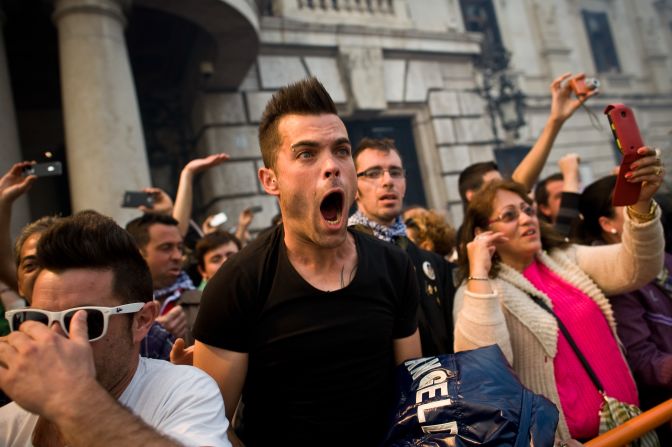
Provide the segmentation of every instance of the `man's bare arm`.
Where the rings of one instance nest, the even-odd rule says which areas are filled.
[[[571,77],[571,73],[566,73],[554,80],[550,87],[552,98],[551,111],[549,117],[541,134],[529,152],[521,162],[512,175],[512,179],[522,184],[531,192],[547,160],[554,142],[565,121],[589,98],[597,94],[597,90],[592,90],[585,96],[580,99],[575,97],[567,79]],[[585,74],[577,74],[574,79],[585,79]]]
[[[418,329],[410,336],[394,340],[393,345],[395,359],[395,363],[398,365],[407,360],[422,357],[421,345],[419,333]]]
[[[181,235],[184,237],[188,231],[189,221],[191,217],[193,200],[193,182],[196,174],[222,163],[229,159],[229,155],[225,153],[221,153],[193,160],[186,164],[181,173],[178,185],[178,189],[173,210],[173,216],[178,222],[178,227]]]
[[[201,369],[211,376],[218,384],[224,401],[226,417],[232,423],[229,427],[228,436],[230,441],[234,447],[243,445],[233,430],[233,418],[241,396],[247,373],[248,361],[248,354],[217,348],[200,342],[196,340],[193,352],[193,365]]]

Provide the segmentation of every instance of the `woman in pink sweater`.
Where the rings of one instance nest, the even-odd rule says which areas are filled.
[[[558,445],[578,445],[576,439],[586,440],[598,435],[599,423],[598,414],[602,398],[558,326],[556,319],[537,302],[552,309],[566,327],[599,379],[607,394],[624,402],[638,404],[637,392],[631,373],[619,347],[611,308],[605,296],[639,288],[655,277],[663,262],[663,239],[657,206],[651,199],[662,183],[660,161],[653,150],[643,147],[638,150],[643,156],[629,174],[631,181],[642,182],[642,191],[637,203],[627,208],[622,244],[598,247],[570,245],[537,219],[533,203],[522,186],[511,181],[497,181],[488,185],[474,197],[466,213],[461,235],[460,264],[463,282],[455,297],[455,350],[460,351],[493,344],[499,345],[526,386],[554,402],[561,412],[556,437]]]

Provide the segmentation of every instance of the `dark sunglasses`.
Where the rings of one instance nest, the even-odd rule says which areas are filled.
[[[8,320],[11,331],[18,331],[21,325],[27,321],[37,321],[49,327],[57,321],[64,332],[68,337],[71,322],[74,315],[78,310],[85,310],[87,314],[87,321],[89,341],[95,341],[103,337],[107,332],[109,317],[112,315],[135,313],[141,310],[145,304],[141,302],[137,302],[113,307],[88,306],[73,308],[58,312],[47,311],[40,309],[30,308],[16,309],[5,312],[5,318]]]

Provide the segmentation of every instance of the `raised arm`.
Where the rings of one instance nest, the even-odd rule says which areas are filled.
[[[513,364],[513,352],[509,334],[505,319],[497,293],[493,286],[494,279],[488,278],[492,267],[492,258],[498,242],[507,240],[500,232],[485,231],[480,233],[471,241],[466,244],[469,267],[469,275],[465,283],[456,290],[453,312],[455,327],[454,347],[456,352],[473,349],[498,343],[508,361]]]
[[[575,97],[569,84],[566,80],[571,77],[571,73],[565,73],[554,80],[550,86],[552,101],[550,114],[541,134],[529,152],[521,162],[512,175],[513,180],[525,185],[528,191],[532,190],[547,160],[556,137],[565,121],[589,98],[597,94],[597,90],[592,90],[586,95],[579,98]],[[581,73],[572,78],[581,79],[585,78],[585,74]]]
[[[68,445],[75,447],[121,445],[166,446],[180,445],[159,433],[117,402],[97,381],[92,351],[88,338],[85,312],[79,311],[74,315],[70,329],[70,339],[39,323],[30,321],[24,323],[18,331],[0,339],[0,387],[23,408],[55,424]],[[44,378],[45,370],[49,375],[49,381]]]
[[[28,190],[37,177],[31,176],[24,177],[22,174],[24,168],[29,166],[34,163],[28,162],[21,162],[13,165],[7,173],[0,178],[0,281],[6,284],[14,290],[18,291],[17,277],[10,232],[12,208],[14,201]]]
[[[181,235],[184,237],[187,233],[191,216],[193,200],[193,181],[196,174],[222,163],[230,158],[228,154],[224,153],[218,153],[203,158],[195,159],[186,164],[181,173],[173,212],[173,216],[179,223],[178,227]]]
[[[554,223],[554,227],[556,231],[565,237],[569,237],[572,231],[574,222],[579,218],[579,203],[580,193],[579,195],[580,181],[579,168],[580,158],[577,154],[571,153],[562,157],[558,162],[563,178],[563,185],[559,211]]]
[[[623,210],[624,222],[621,243],[595,247],[573,246],[575,259],[580,268],[586,272],[607,295],[618,294],[638,289],[653,279],[661,270],[664,258],[664,243],[663,230],[660,221],[660,210],[651,199],[662,184],[664,170],[661,162],[655,151],[648,147],[641,147],[637,152],[644,157],[633,163],[636,167],[626,174],[630,182],[641,182],[642,186],[639,201]]]

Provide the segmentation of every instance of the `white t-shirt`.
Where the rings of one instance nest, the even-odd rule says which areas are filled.
[[[231,447],[226,433],[228,424],[220,391],[215,381],[205,373],[197,368],[189,366],[178,366],[162,360],[141,358],[136,371],[130,383],[119,398],[119,402],[129,408],[147,424],[187,446],[216,446]],[[32,447],[32,435],[39,416],[28,412],[13,402],[0,409],[0,446]],[[105,424],[105,416],[101,414],[100,423]]]

